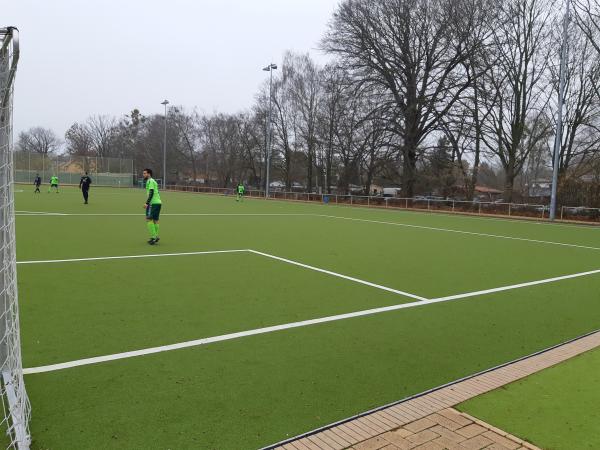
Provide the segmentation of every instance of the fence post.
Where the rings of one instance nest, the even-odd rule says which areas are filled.
[[[370,196],[366,197],[368,198],[368,205],[366,206],[370,207]]]
[[[509,217],[511,216],[512,206],[512,205],[513,204],[509,203]]]
[[[405,209],[408,209],[408,198],[406,198],[405,201]]]
[[[561,206],[561,210],[560,219],[563,220],[564,206]]]
[[[351,194],[350,197],[350,204],[353,205],[353,198]]]
[[[478,203],[479,207],[479,213],[477,214],[481,215],[481,202]]]
[[[428,211],[431,209],[430,206],[430,201],[428,198],[428,204],[427,202],[428,205],[428,209],[427,207]]]

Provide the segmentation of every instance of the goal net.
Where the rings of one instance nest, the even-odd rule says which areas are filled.
[[[6,431],[6,439],[0,438],[0,442],[11,449],[28,449],[30,444],[29,421],[31,410],[24,383],[21,354],[16,267],[13,181],[12,116],[13,84],[19,55],[18,32],[16,28],[0,28],[0,245],[0,369],[1,373],[0,390],[3,406],[2,429]]]

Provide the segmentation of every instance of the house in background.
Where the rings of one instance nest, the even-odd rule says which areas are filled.
[[[552,181],[544,179],[538,179],[531,182],[527,187],[527,193],[528,197],[532,199],[543,200],[547,199],[551,197],[552,189]]]

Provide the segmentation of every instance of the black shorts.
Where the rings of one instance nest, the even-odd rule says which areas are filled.
[[[51,188],[54,187],[58,188],[58,184],[51,184],[50,188],[51,186]]]
[[[151,220],[158,221],[160,216],[161,206],[163,205],[159,204],[152,204],[154,205],[149,205],[146,210],[146,216],[147,220]]]

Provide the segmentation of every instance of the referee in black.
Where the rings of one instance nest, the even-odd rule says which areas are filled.
[[[89,190],[92,183],[92,179],[88,176],[88,172],[85,172],[85,175],[81,177],[80,183],[79,184],[79,188],[81,189],[83,196],[84,200],[84,204],[88,204]]]

